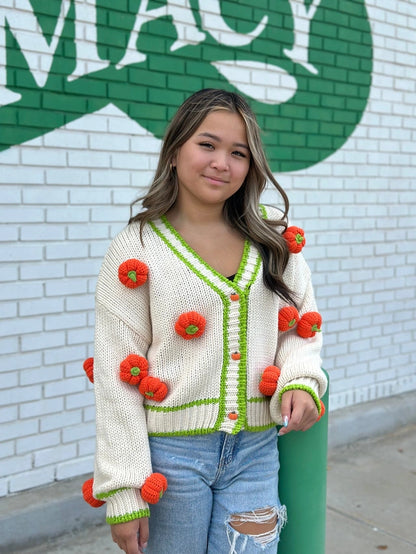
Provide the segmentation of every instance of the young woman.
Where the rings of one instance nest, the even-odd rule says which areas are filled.
[[[221,90],[205,89],[194,94],[182,104],[167,130],[153,183],[142,201],[143,208],[111,244],[100,273],[96,296],[96,335],[94,373],[97,414],[97,443],[94,496],[107,502],[107,521],[111,524],[113,539],[125,553],[192,554],[253,553],[263,549],[275,553],[286,513],[278,498],[277,425],[283,425],[279,434],[311,428],[319,415],[327,381],[320,367],[321,333],[304,338],[296,330],[297,315],[285,330],[279,318],[284,308],[292,307],[299,317],[316,311],[309,269],[300,253],[290,253],[285,236],[288,201],[266,162],[255,116],[242,96]],[[282,194],[284,212],[259,205],[259,200],[268,180]],[[259,385],[267,372],[267,389]]]

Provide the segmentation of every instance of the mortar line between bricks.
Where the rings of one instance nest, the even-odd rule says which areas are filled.
[[[337,514],[357,523],[361,524],[363,527],[367,527],[378,533],[381,533],[398,541],[404,544],[411,546],[416,546],[416,542],[409,541],[395,534],[377,526],[371,523],[356,516],[354,516],[336,508],[327,505],[327,510]]]

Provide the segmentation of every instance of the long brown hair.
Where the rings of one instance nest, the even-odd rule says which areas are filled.
[[[245,124],[248,143],[251,155],[249,169],[243,184],[236,193],[225,202],[223,210],[226,221],[244,237],[253,243],[259,251],[263,260],[263,277],[265,286],[286,301],[294,303],[293,294],[283,281],[283,273],[288,261],[289,253],[287,245],[280,233],[287,228],[287,217],[289,202],[285,192],[274,177],[266,159],[260,136],[260,130],[255,116],[245,99],[235,93],[217,89],[203,89],[193,94],[181,105],[167,128],[153,181],[147,193],[132,203],[131,210],[140,201],[144,210],[130,217],[129,223],[140,222],[141,232],[146,223],[167,213],[174,206],[178,193],[178,184],[176,171],[172,164],[179,149],[196,131],[208,114],[214,111],[225,110],[240,115]],[[278,190],[285,207],[279,220],[265,219],[259,209],[260,198],[268,181]]]

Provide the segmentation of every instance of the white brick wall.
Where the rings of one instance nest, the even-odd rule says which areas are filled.
[[[0,261],[0,308],[0,496],[93,470],[94,415],[92,387],[82,371],[82,361],[93,353],[93,296],[96,275],[108,243],[129,217],[129,203],[149,184],[161,143],[115,107],[111,105],[43,136],[0,153]],[[370,0],[366,2],[373,31],[374,49],[373,81],[369,102],[361,122],[345,145],[328,159],[306,170],[277,175],[292,201],[292,222],[305,228],[307,235],[305,254],[311,266],[325,332],[324,365],[331,375],[331,410],[416,389],[416,304],[415,300],[416,222],[416,188],[414,182],[414,159],[416,139],[416,117],[414,57],[416,53],[416,15],[412,2]],[[276,199],[269,191],[263,200],[272,202]]]
[[[288,191],[292,204],[292,219],[309,231],[305,254],[312,267],[319,304],[325,324],[326,344],[324,351],[324,364],[331,376],[331,410],[416,389],[415,297],[416,279],[415,262],[416,240],[416,189],[414,174],[416,103],[416,75],[411,68],[416,52],[416,36],[410,30],[416,23],[416,14],[411,2],[394,2],[387,7],[385,3],[373,0],[366,3],[372,28],[374,44],[373,78],[369,103],[360,124],[345,145],[328,159],[308,169],[279,176],[279,180]],[[398,36],[403,40],[391,40]]]

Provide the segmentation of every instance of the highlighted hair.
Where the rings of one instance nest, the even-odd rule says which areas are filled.
[[[129,224],[138,220],[142,232],[145,223],[165,215],[174,206],[178,193],[178,184],[176,171],[172,164],[179,149],[196,131],[207,115],[214,111],[225,110],[240,115],[245,124],[247,138],[250,151],[250,166],[245,181],[238,191],[224,203],[224,219],[245,238],[252,242],[260,252],[264,265],[263,277],[265,286],[285,300],[294,304],[293,294],[284,282],[282,277],[289,258],[289,250],[286,242],[282,236],[287,227],[287,217],[289,202],[286,193],[274,177],[266,158],[261,140],[260,129],[254,113],[244,98],[238,94],[218,89],[203,89],[190,96],[179,108],[166,131],[154,179],[147,194],[132,203],[131,209],[141,201],[144,211],[130,217]],[[269,181],[277,190],[283,202],[284,207],[280,220],[269,220],[264,218],[259,208],[261,195]]]

